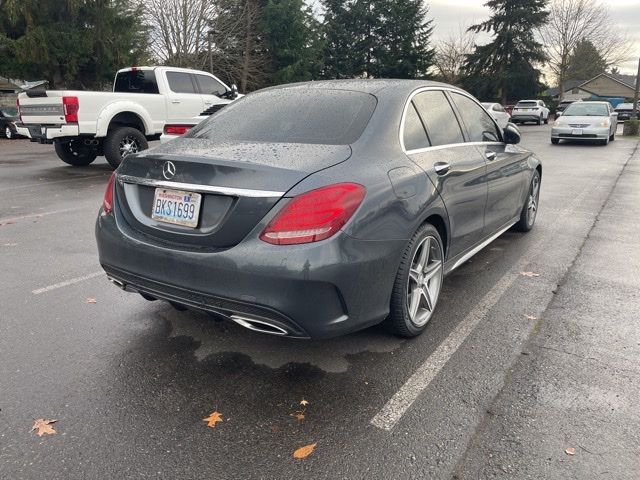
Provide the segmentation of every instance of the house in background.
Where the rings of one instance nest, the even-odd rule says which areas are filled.
[[[617,99],[611,103],[621,103],[625,98],[634,98],[636,77],[631,75],[620,75],[616,74],[602,73],[591,79],[587,80],[570,80],[565,83],[564,90],[563,100],[569,100],[573,101],[582,100],[610,100]],[[558,88],[548,89],[548,94],[555,99],[560,99],[560,92]]]

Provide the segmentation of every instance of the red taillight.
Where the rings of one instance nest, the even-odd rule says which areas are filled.
[[[114,185],[115,184],[116,172],[113,172],[108,182],[104,195],[102,209],[105,214],[109,214],[113,212]]]
[[[22,123],[22,116],[20,106],[20,100],[18,99],[17,98],[16,103],[18,111],[19,119],[20,119],[20,123]]]
[[[283,208],[267,226],[260,235],[260,239],[268,243],[276,245],[289,245],[316,242],[331,237],[345,225],[364,199],[366,190],[362,185],[351,183],[340,183],[317,189],[295,197]]]
[[[182,135],[191,129],[193,125],[165,125],[164,129],[164,133],[168,135]]]
[[[78,121],[79,102],[78,97],[62,97],[64,110],[65,122],[70,123],[77,123]]]

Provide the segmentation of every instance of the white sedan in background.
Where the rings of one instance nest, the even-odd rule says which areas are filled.
[[[482,103],[482,105],[496,121],[500,127],[500,128],[504,129],[511,120],[511,116],[504,108],[501,104],[497,103]]]

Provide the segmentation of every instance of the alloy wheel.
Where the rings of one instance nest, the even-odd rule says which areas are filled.
[[[437,239],[432,236],[427,236],[420,244],[416,250],[411,265],[409,273],[409,280],[407,286],[407,310],[412,323],[418,327],[425,325],[431,317],[435,308],[441,290],[443,275],[443,262],[442,249]]]
[[[119,148],[120,154],[123,159],[127,156],[134,153],[138,152],[140,148],[136,138],[132,136],[126,136],[121,140],[119,144]]]
[[[5,137],[8,139],[12,139],[13,135],[13,133],[10,128],[10,127],[7,126],[5,129]]]
[[[535,175],[532,181],[528,200],[527,213],[527,221],[528,225],[532,225],[534,222],[536,217],[539,199],[540,189],[540,179],[538,175]]]

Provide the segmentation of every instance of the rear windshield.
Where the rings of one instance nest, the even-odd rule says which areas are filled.
[[[350,91],[313,88],[267,90],[249,95],[231,104],[213,115],[188,133],[186,137],[203,138],[219,142],[258,142],[345,145],[353,143],[361,136],[371,117],[376,105],[375,97],[366,93]]]
[[[518,102],[517,107],[534,107],[538,106],[537,102],[533,101],[525,101],[523,102]]]
[[[624,104],[619,104],[616,108],[616,110],[632,110],[633,108],[633,104],[629,103],[622,103]]]
[[[609,116],[609,111],[606,105],[602,104],[573,103],[567,107],[563,115],[564,116]]]
[[[16,117],[18,116],[18,112],[16,108],[8,107],[4,108],[1,109],[1,110],[4,115],[4,116],[11,117]]]
[[[138,93],[157,94],[159,93],[158,87],[156,79],[155,71],[151,70],[133,70],[131,71],[119,72],[116,76],[114,84],[114,92]]]

